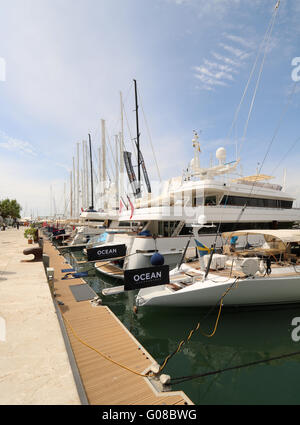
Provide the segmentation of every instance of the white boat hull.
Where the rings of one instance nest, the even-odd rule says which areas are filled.
[[[173,307],[204,306],[202,307],[214,306],[220,303],[222,297],[229,287],[233,286],[226,295],[223,301],[223,306],[245,306],[256,305],[277,304],[300,303],[300,275],[291,277],[272,277],[252,278],[240,280],[235,284],[235,280],[211,276],[204,282],[197,282],[183,289],[173,292],[168,287],[164,286],[144,289],[140,290],[136,300],[137,306],[165,306]]]

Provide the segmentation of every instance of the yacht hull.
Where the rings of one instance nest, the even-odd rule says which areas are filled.
[[[148,288],[139,291],[136,301],[137,306],[156,306],[179,307],[199,306],[204,307],[214,306],[219,304],[223,298],[223,306],[247,306],[256,305],[279,304],[300,303],[300,273],[299,276],[287,277],[252,278],[235,281],[235,279],[225,279],[222,283],[217,276],[215,281],[212,276],[204,282],[197,282],[185,288],[175,291],[170,290],[167,286],[162,286],[154,288]]]

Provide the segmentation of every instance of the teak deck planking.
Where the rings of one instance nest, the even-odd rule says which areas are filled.
[[[104,306],[93,307],[89,301],[77,302],[68,286],[83,283],[82,279],[61,280],[64,274],[60,271],[68,266],[64,262],[64,258],[55,247],[45,240],[44,245],[44,253],[50,256],[50,266],[55,269],[54,282],[54,288],[56,295],[56,300],[64,303],[60,308],[62,315],[71,325],[78,337],[96,349],[120,363],[135,371],[142,373],[155,361],[146,351],[112,312],[108,307]],[[89,404],[96,405],[174,405],[194,404],[182,391],[166,392],[157,392],[152,386],[147,378],[141,377],[112,363],[81,343],[73,334],[67,322],[66,329]]]

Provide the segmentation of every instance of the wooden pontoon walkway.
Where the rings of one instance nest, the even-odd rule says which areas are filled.
[[[106,306],[93,307],[90,301],[77,302],[68,286],[84,283],[81,279],[62,280],[63,274],[61,270],[68,268],[58,250],[45,239],[44,244],[44,253],[50,257],[50,267],[54,268],[55,272],[54,288],[56,295],[56,300],[65,303],[59,307],[63,316],[67,321],[66,327],[73,352],[89,404],[94,405],[176,405],[193,404],[189,398],[181,391],[167,392],[157,392],[147,378],[139,376],[107,360],[80,342],[73,334],[70,325],[79,338],[115,361],[143,374],[155,361],[129,332],[126,328]]]

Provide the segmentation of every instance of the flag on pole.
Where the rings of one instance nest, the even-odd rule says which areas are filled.
[[[128,194],[127,196],[131,209],[131,214],[130,219],[132,219],[134,212],[134,207],[129,197],[128,198]]]
[[[122,201],[120,198],[119,205],[119,214],[121,214],[123,206],[124,206]]]
[[[205,245],[201,243],[195,239],[196,245],[198,251],[200,256],[203,257],[201,256],[208,255],[211,251],[212,250]]]

